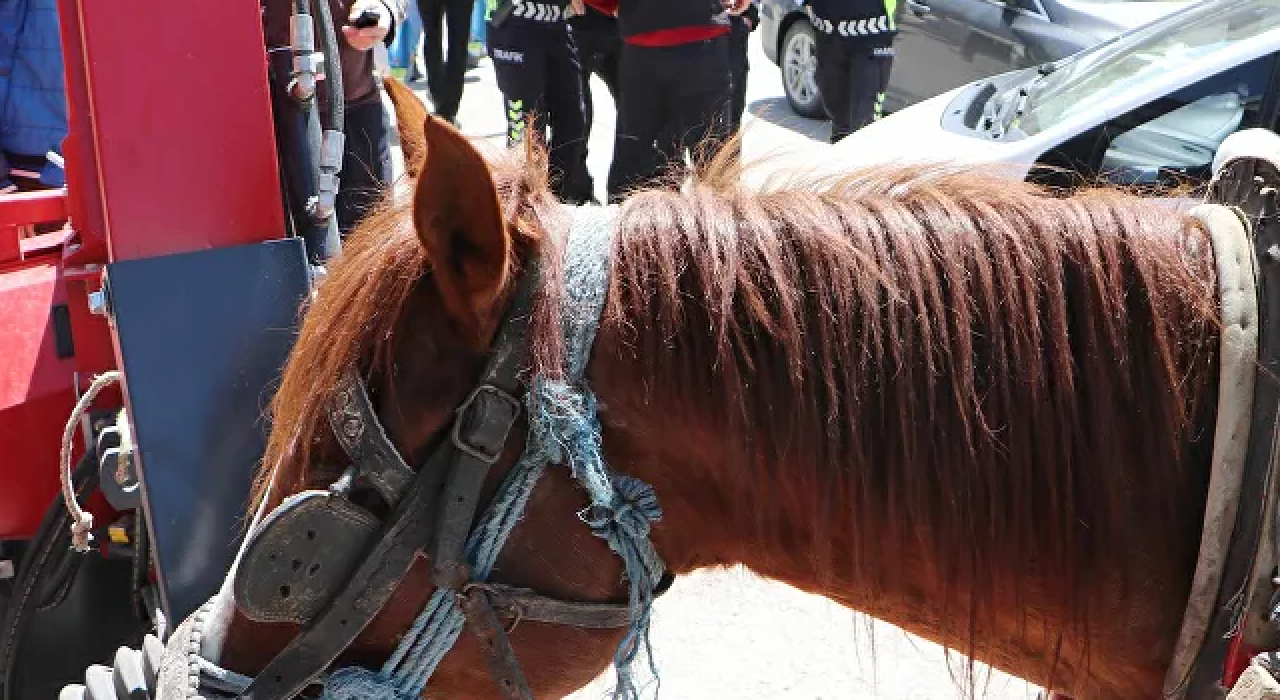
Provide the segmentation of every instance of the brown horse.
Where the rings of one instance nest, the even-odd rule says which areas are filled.
[[[1007,179],[929,169],[872,169],[835,179],[748,191],[728,167],[708,171],[682,188],[637,192],[622,205],[613,236],[611,279],[587,378],[600,400],[604,450],[612,468],[651,483],[664,506],[652,540],[674,574],[735,564],[862,611],[1041,685],[1084,699],[1158,698],[1188,595],[1205,503],[1216,395],[1218,327],[1213,260],[1203,226],[1163,205],[1110,190],[1058,196]],[[343,371],[356,365],[376,394],[380,417],[408,464],[418,464],[476,382],[518,272],[536,255],[544,268],[527,372],[554,374],[561,365],[557,282],[568,211],[548,193],[544,159],[488,163],[457,131],[428,118],[424,134],[406,141],[417,183],[397,194],[353,236],[311,303],[277,394],[263,482],[273,484],[268,501],[334,480],[342,455],[324,418]],[[566,470],[552,470],[541,482],[498,563],[493,579],[569,599],[618,602],[626,599],[619,560],[577,520],[586,498]],[[588,683],[606,667],[623,633],[523,623],[510,638],[536,696],[558,698]],[[433,590],[422,559],[343,661],[380,665]],[[464,634],[427,685],[433,698],[497,698],[474,638]],[[295,626],[258,624],[237,615],[227,633],[221,663],[254,674],[294,636]],[[490,479],[495,485],[517,456],[517,438]]]

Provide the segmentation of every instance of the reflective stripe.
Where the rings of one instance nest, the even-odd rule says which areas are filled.
[[[885,14],[889,20],[889,26],[890,30],[896,30],[896,23],[895,18],[898,4],[898,0],[884,0]]]
[[[853,20],[844,20],[836,22],[822,18],[816,15],[810,6],[806,6],[806,13],[815,29],[826,34],[838,34],[845,37],[870,36],[895,31],[895,25],[890,15],[884,15],[876,17]],[[887,3],[896,3],[896,0],[886,0]]]
[[[562,6],[536,2],[524,2],[520,0],[514,0],[512,16],[536,21],[549,22],[557,22],[564,18],[565,12]]]

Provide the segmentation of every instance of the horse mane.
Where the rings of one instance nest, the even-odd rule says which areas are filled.
[[[992,611],[997,596],[1027,596],[1017,581],[1034,578],[1037,599],[1086,618],[1084,591],[1104,589],[1121,599],[1137,588],[1185,591],[1194,562],[1184,555],[1200,533],[1176,515],[1201,510],[1207,482],[1206,447],[1212,436],[1219,323],[1211,246],[1201,223],[1163,204],[1115,189],[1092,188],[1066,196],[991,172],[933,167],[878,166],[839,177],[792,176],[749,190],[737,168],[722,161],[681,191],[657,190],[635,194],[620,209],[609,297],[600,335],[615,334],[618,366],[635,368],[636,406],[661,396],[662,413],[683,424],[697,420],[742,449],[724,460],[752,472],[747,488],[760,522],[786,523],[811,537],[816,568],[850,564],[861,580],[912,585],[902,551],[925,549],[939,568],[935,575],[973,597],[958,602],[958,634],[973,636],[978,617]],[[1100,580],[1119,566],[1117,552],[1152,563],[1156,580]],[[852,551],[829,552],[836,527],[853,532]]]
[[[631,356],[610,357],[645,378],[642,402],[662,397],[664,413],[709,421],[737,438],[761,522],[786,521],[828,548],[835,522],[853,526],[853,550],[815,558],[815,567],[845,562],[877,581],[910,577],[897,554],[905,542],[938,554],[939,577],[971,592],[962,621],[992,607],[997,596],[1025,594],[1002,576],[1033,569],[1047,596],[1079,610],[1078,594],[1118,551],[1136,552],[1179,573],[1195,565],[1174,557],[1199,536],[1174,518],[1204,497],[1206,475],[1196,471],[1194,445],[1210,412],[1217,337],[1216,289],[1207,234],[1197,222],[1156,203],[1106,189],[1060,197],[1031,184],[969,171],[881,166],[838,178],[795,178],[748,190],[737,169],[722,159],[680,188],[636,192],[620,208],[602,336],[612,333]],[[305,487],[314,446],[329,439],[325,413],[341,374],[354,364],[373,376],[386,371],[398,317],[427,268],[402,184],[351,236],[310,305],[270,410],[273,427],[253,502]],[[545,153],[532,146],[520,157],[493,164],[502,200],[519,236],[553,242],[542,222],[554,203],[547,186]],[[534,372],[557,372],[559,327],[544,308],[535,323]]]

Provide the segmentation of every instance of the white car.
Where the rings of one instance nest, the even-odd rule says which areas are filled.
[[[886,117],[832,145],[818,145],[787,156],[769,170],[802,168],[830,172],[883,163],[947,163],[1001,166],[1008,174],[1053,184],[1105,181],[1126,184],[1201,184],[1210,176],[1215,151],[1229,134],[1251,127],[1277,129],[1280,73],[1276,70],[1280,44],[1280,0],[1208,0],[1055,62],[971,83]]]

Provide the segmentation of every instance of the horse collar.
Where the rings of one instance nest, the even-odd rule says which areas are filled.
[[[288,498],[255,528],[236,567],[232,588],[238,608],[254,621],[301,623],[303,631],[253,679],[240,678],[201,659],[190,659],[208,688],[222,688],[243,700],[284,700],[322,681],[326,698],[416,698],[465,623],[483,639],[489,667],[507,700],[533,698],[508,641],[503,620],[529,620],[591,628],[629,628],[616,657],[621,691],[634,694],[627,668],[646,639],[650,604],[673,580],[648,540],[649,523],[662,515],[651,489],[644,483],[610,473],[599,450],[599,428],[594,397],[583,378],[607,286],[614,208],[579,207],[565,249],[563,330],[567,360],[563,379],[534,378],[526,388],[520,380],[539,270],[536,262],[525,269],[480,383],[457,410],[448,436],[416,472],[406,465],[384,431],[363,381],[353,374],[345,378],[328,415],[332,431],[353,464],[326,491],[308,491]],[[487,580],[496,560],[545,467],[570,461],[591,502],[579,516],[623,558],[630,584],[629,604],[607,604],[557,600]],[[326,671],[389,600],[418,556],[429,552],[436,591],[381,671],[345,667],[322,679]],[[500,461],[511,431],[523,412],[529,424],[525,448],[487,509],[476,519],[481,490],[491,467]],[[390,515],[382,521],[348,497],[360,489],[373,492],[390,507]]]

